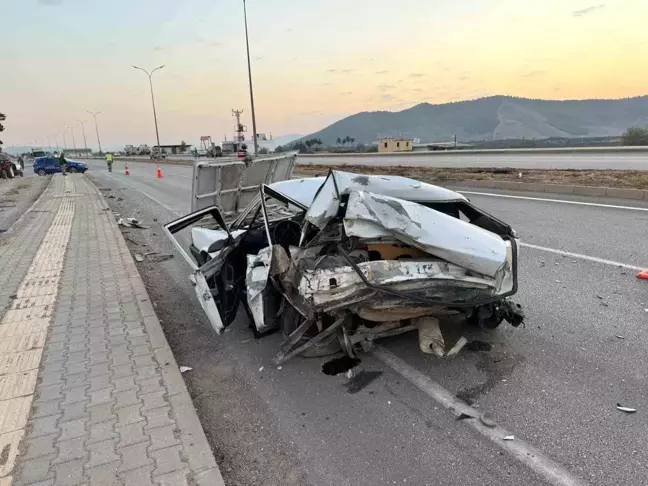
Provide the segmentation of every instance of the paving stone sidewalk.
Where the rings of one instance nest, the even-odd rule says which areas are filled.
[[[10,399],[32,404],[22,426],[18,414],[10,426],[7,418],[0,419],[0,447],[14,437],[23,437],[17,450],[4,449],[0,452],[0,486],[11,485],[200,485],[219,486],[224,484],[187,390],[142,281],[113,216],[99,191],[84,175],[57,176],[31,210],[12,229],[0,254],[17,256],[10,275],[0,269],[0,353],[5,353],[11,363],[24,362],[11,354],[14,350],[2,346],[6,322],[19,322],[43,338],[28,350],[36,358],[22,368],[8,369],[4,364],[5,355],[0,355],[0,392],[4,386],[2,380],[13,372],[29,373],[32,365],[35,386],[14,387]],[[1,470],[7,462],[16,464],[10,471]],[[5,402],[0,394],[0,413]]]

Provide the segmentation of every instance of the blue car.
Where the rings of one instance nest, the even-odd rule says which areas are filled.
[[[33,165],[34,172],[40,176],[62,172],[61,168],[59,165],[58,158],[53,156],[37,157]],[[87,163],[70,160],[67,160],[67,173],[84,173],[88,168]]]

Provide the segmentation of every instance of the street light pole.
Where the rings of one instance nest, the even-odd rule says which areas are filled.
[[[67,150],[67,145],[65,136],[67,125],[63,130],[63,137],[64,145],[64,149]]]
[[[138,70],[140,70],[147,74],[149,80],[153,111],[157,142],[158,152],[156,155],[159,157],[161,154],[161,150],[158,126],[154,96],[152,81],[152,76],[154,72],[165,67],[164,65],[158,67],[152,70],[150,73],[146,70],[140,67],[133,65],[132,67]]]
[[[76,120],[79,122],[82,127],[82,131],[84,143],[85,151],[86,151],[86,155],[88,155],[87,150],[88,150],[85,132],[84,124],[86,121],[87,120],[80,121],[82,120]]]
[[[73,125],[70,127],[66,127],[70,129],[72,135],[73,147],[73,148],[76,153],[76,146],[74,134],[74,127]]]
[[[95,129],[96,129],[96,133],[99,149],[99,153],[102,153],[102,151],[99,134],[96,116],[104,112],[100,111],[95,113],[86,110],[86,112],[92,115],[94,119]]]
[[[248,32],[246,9],[246,0],[243,0],[244,19],[245,27],[246,44],[249,84],[250,95],[251,109],[252,123],[254,143],[254,155],[257,156],[258,154],[258,144],[256,126],[255,110],[254,101],[252,78],[251,67],[250,54]]]

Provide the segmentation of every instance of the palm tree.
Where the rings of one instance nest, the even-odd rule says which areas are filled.
[[[337,137],[336,143],[337,145],[341,145],[342,143],[342,141],[340,137]]]

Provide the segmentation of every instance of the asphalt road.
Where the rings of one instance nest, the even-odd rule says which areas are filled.
[[[523,169],[589,169],[648,170],[648,152],[633,152],[629,151],[607,152],[593,150],[589,152],[557,153],[536,152],[514,153],[483,153],[457,152],[447,153],[439,152],[423,155],[404,155],[334,156],[320,156],[314,155],[302,156],[299,160],[300,164],[344,165],[395,165],[451,168],[462,167],[507,167]],[[191,155],[169,155],[169,159],[191,159]]]
[[[492,192],[488,195],[467,194],[475,204],[514,226],[524,243],[519,260],[519,292],[515,298],[527,312],[526,327],[515,329],[505,324],[487,335],[473,331],[469,336],[494,343],[492,352],[463,352],[453,361],[440,361],[420,353],[415,335],[384,341],[382,349],[363,358],[362,369],[375,380],[357,393],[350,393],[344,378],[323,376],[319,370],[321,360],[296,359],[277,369],[269,364],[280,340],[278,335],[254,341],[242,316],[223,337],[215,336],[199,309],[187,279],[188,267],[179,256],[161,263],[141,263],[140,268],[179,364],[195,368],[185,375],[195,405],[228,485],[509,485],[560,484],[643,485],[648,471],[648,420],[648,391],[645,386],[648,370],[648,282],[635,279],[636,268],[648,267],[645,245],[648,205],[638,202],[606,199],[565,197],[543,200],[544,194]],[[133,212],[152,229],[126,231],[132,252],[174,253],[162,234],[160,225],[189,210],[190,167],[163,165],[164,179],[156,180],[154,164],[130,163],[131,176],[125,176],[120,162],[109,175],[101,163],[92,163],[88,175],[104,190],[113,209],[129,217]],[[515,439],[509,442],[489,437],[474,419],[457,421],[444,400],[446,390],[473,403],[473,413],[489,412]],[[639,409],[634,415],[616,409],[616,403]]]
[[[450,154],[436,153],[428,155],[399,155],[379,156],[321,157],[315,156],[301,157],[300,163],[336,165],[348,164],[353,165],[397,165],[451,168],[462,167],[507,167],[523,169],[600,169],[639,170],[648,170],[648,153],[597,152],[587,153],[579,153],[558,154],[544,153],[490,154],[481,153],[471,154]]]

